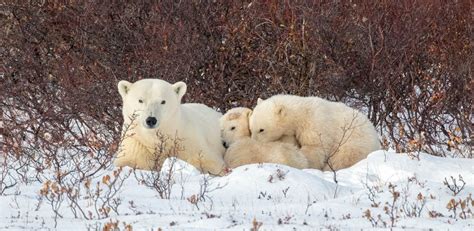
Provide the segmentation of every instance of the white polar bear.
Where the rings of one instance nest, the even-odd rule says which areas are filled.
[[[304,97],[289,95],[277,95],[265,100],[259,99],[249,120],[252,137],[258,141],[263,142],[269,142],[277,140],[284,136],[295,136],[298,142],[301,146],[301,150],[307,158],[311,168],[326,170],[336,170],[348,167],[365,158],[370,152],[380,149],[380,145],[377,132],[372,124],[367,117],[358,111],[347,106],[342,103],[329,101],[316,97]]]
[[[172,85],[165,81],[157,79],[144,79],[133,83],[122,81],[118,82],[118,89],[123,101],[123,114],[124,122],[121,146],[114,162],[115,166],[128,166],[143,169],[151,170],[159,168],[156,162],[170,156],[175,156],[191,164],[204,172],[215,174],[222,174],[225,167],[223,156],[225,151],[220,138],[219,120],[221,114],[202,104],[181,104],[181,100],[186,91],[186,83],[178,82]]]
[[[296,168],[302,169],[308,167],[308,161],[302,152],[293,144],[278,142],[261,143],[250,138],[250,133],[248,121],[251,110],[247,108],[240,107],[229,110],[220,120],[221,133],[223,140],[223,144],[229,147],[224,155],[224,159],[228,167],[233,168],[243,165],[255,163],[273,163],[284,164]],[[288,142],[292,142],[288,138]]]

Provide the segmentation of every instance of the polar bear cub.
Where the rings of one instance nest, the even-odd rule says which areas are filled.
[[[133,83],[121,80],[118,84],[118,89],[123,101],[123,117],[124,121],[121,146],[114,162],[115,166],[128,166],[140,169],[153,170],[162,166],[156,161],[159,159],[163,160],[169,155],[177,157],[189,163],[204,172],[215,174],[222,174],[225,167],[223,156],[225,150],[221,143],[219,124],[220,113],[202,104],[182,104],[181,100],[186,91],[186,85],[183,81],[172,84],[159,79],[143,79]]]
[[[260,142],[271,142],[277,140],[285,136],[295,136],[298,142],[301,146],[301,150],[305,155],[309,162],[310,168],[326,170],[335,170],[346,168],[367,157],[367,155],[373,151],[380,149],[380,144],[376,130],[372,124],[365,115],[360,112],[341,103],[328,101],[317,97],[303,97],[291,95],[277,95],[265,100],[258,100],[257,105],[249,119],[251,133],[253,138]]]
[[[224,159],[228,167],[233,168],[243,165],[255,163],[273,163],[284,164],[296,168],[302,169],[308,167],[308,162],[306,158],[294,144],[279,142],[262,143],[250,138],[251,134],[249,128],[248,119],[251,113],[251,109],[239,107],[241,108],[233,108],[221,117],[220,122],[221,134],[224,146],[228,147],[227,151],[225,152]],[[295,142],[287,138],[288,139],[284,142]]]

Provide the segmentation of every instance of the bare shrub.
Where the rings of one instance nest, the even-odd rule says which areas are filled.
[[[0,196],[4,195],[4,192],[8,189],[14,187],[16,184],[17,186],[18,180],[15,178],[17,177],[12,176],[13,172],[10,165],[7,162],[7,158],[3,158],[2,161],[2,163],[0,163]]]
[[[402,201],[402,209],[406,217],[421,217],[423,211],[426,204],[426,197],[422,195],[424,194],[418,193],[416,198],[415,202],[408,202],[408,200],[406,197],[403,203]]]
[[[55,225],[54,224],[55,228],[57,224],[57,219],[63,217],[60,212],[59,210],[61,207],[65,199],[65,193],[63,193],[67,190],[59,186],[56,182],[46,181],[43,185],[42,189],[40,191],[41,199],[40,203],[44,198],[50,206],[54,214],[54,219]]]
[[[154,164],[155,171],[141,171],[138,175],[136,171],[134,174],[136,179],[141,183],[150,188],[155,190],[162,199],[170,199],[172,189],[175,183],[175,171],[178,170],[176,165],[177,157],[178,153],[184,150],[184,148],[181,144],[182,140],[177,137],[169,137],[159,132],[157,132],[156,136],[159,141],[156,147],[153,155],[155,158],[151,160]],[[163,164],[167,158],[169,160],[168,165],[166,171],[162,171]]]
[[[397,205],[397,202],[400,197],[400,192],[396,190],[395,191],[396,186],[389,183],[389,187],[388,185],[389,191],[392,196],[392,201],[390,202],[386,202],[384,208],[383,208],[385,213],[389,216],[390,222],[390,227],[395,227],[395,225],[400,216],[399,215],[399,209]]]
[[[280,169],[277,169],[275,172],[270,175],[269,176],[267,181],[270,183],[275,183],[278,179],[278,181],[282,181],[285,180],[286,176],[287,175],[289,171],[285,171]]]
[[[425,207],[427,201],[430,197],[425,196],[420,191],[415,198],[411,198],[411,189],[410,189],[413,185],[422,187],[422,189],[425,185],[424,183],[419,181],[416,176],[408,178],[406,186],[402,188],[401,196],[400,211],[403,212],[406,217],[421,217]]]
[[[333,197],[336,198],[339,186],[337,178],[337,174],[336,169],[334,165],[336,162],[333,158],[340,150],[349,140],[355,130],[361,125],[356,124],[359,114],[355,111],[353,111],[351,118],[342,125],[339,129],[341,129],[341,136],[332,147],[321,147],[327,151],[327,155],[325,157],[324,161],[324,165],[328,167],[333,174],[333,181],[337,184],[334,192]],[[322,133],[320,136],[320,142],[324,144],[322,138]]]
[[[367,182],[364,185],[367,190],[367,194],[368,198],[371,203],[371,207],[375,207],[374,208],[378,207],[381,203],[382,202],[377,202],[376,199],[378,198],[377,194],[383,191],[378,188],[380,187],[374,186],[369,186]]]
[[[250,230],[253,231],[258,231],[260,229],[263,224],[263,223],[256,220],[256,218],[254,218],[252,222],[252,226]]]
[[[387,223],[384,221],[382,219],[381,215],[379,214],[375,217],[374,218],[370,209],[368,209],[364,212],[363,217],[366,218],[371,223],[372,227],[387,227]]]
[[[186,199],[198,209],[199,209],[199,203],[209,201],[210,205],[211,209],[213,205],[213,201],[209,194],[217,190],[224,188],[227,184],[219,184],[221,183],[215,184],[211,181],[214,177],[210,175],[206,174],[204,174],[201,179],[200,181],[199,190],[196,194],[194,194]]]
[[[132,225],[125,222],[121,222],[117,220],[113,220],[111,219],[104,224],[103,223],[102,230],[105,231],[118,231],[122,230],[127,231],[132,231],[133,229]],[[100,228],[96,227],[94,228],[97,230]],[[89,227],[87,228],[91,228],[93,227]]]
[[[473,207],[474,209],[474,202],[470,193],[465,199],[459,198],[457,200],[454,198],[451,199],[446,206],[447,210],[453,212],[451,213],[454,214],[449,216],[457,220],[458,216],[460,219],[468,219],[472,218],[474,214],[472,210]]]
[[[305,212],[305,216],[308,212],[310,207],[318,202],[316,201],[318,200],[312,200],[308,192],[307,199]]]
[[[97,180],[94,185],[91,185],[92,181],[90,179],[86,179],[78,185],[74,184],[47,180],[43,185],[40,191],[40,195],[38,207],[46,202],[50,206],[54,215],[55,227],[57,223],[57,218],[61,218],[63,217],[61,208],[65,202],[75,218],[82,218],[87,220],[109,218],[111,211],[118,215],[119,215],[118,208],[121,204],[121,200],[118,196],[118,193],[122,187],[125,180],[130,176],[131,172],[123,173],[121,168],[113,171],[111,175],[105,174],[101,180]]]
[[[450,176],[450,181],[449,181],[445,178],[443,182],[446,187],[453,193],[453,196],[455,196],[461,192],[466,184],[461,175],[460,174],[457,181],[453,176]]]

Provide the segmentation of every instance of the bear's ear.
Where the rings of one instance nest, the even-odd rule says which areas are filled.
[[[259,105],[263,100],[264,99],[258,98],[257,101],[257,105]]]
[[[133,84],[125,80],[123,80],[118,83],[118,90],[121,96],[124,97],[125,97],[130,89],[131,85]]]
[[[187,87],[185,83],[180,81],[181,82],[178,82],[172,85],[173,89],[176,93],[178,97],[178,99],[180,102],[182,98],[186,92]]]
[[[275,113],[279,116],[284,116],[286,113],[286,109],[284,105],[276,105],[275,108]]]
[[[228,116],[228,120],[233,120],[238,119],[241,115],[240,113],[234,112],[232,114],[231,112]]]

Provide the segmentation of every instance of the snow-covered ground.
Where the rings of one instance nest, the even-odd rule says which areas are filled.
[[[419,160],[409,155],[383,151],[376,151],[354,166],[337,172],[335,184],[333,173],[311,169],[301,170],[274,164],[256,164],[244,166],[235,169],[226,176],[210,178],[201,174],[192,167],[181,161],[176,162],[174,176],[175,183],[172,189],[170,199],[161,199],[156,191],[143,185],[133,174],[127,178],[115,198],[121,202],[116,212],[110,212],[110,217],[100,219],[94,218],[88,220],[74,217],[68,203],[64,202],[59,209],[61,216],[57,218],[56,230],[97,230],[118,221],[117,226],[122,230],[131,227],[135,230],[154,230],[161,229],[218,230],[222,229],[241,230],[249,230],[256,225],[262,230],[279,230],[352,229],[381,228],[385,227],[454,230],[474,230],[474,221],[473,216],[474,206],[470,194],[474,192],[474,159],[461,159],[441,158],[419,153]],[[21,230],[55,229],[55,217],[51,205],[46,201],[39,203],[40,191],[45,185],[40,183],[33,183],[28,185],[19,185],[6,191],[0,198],[0,229]],[[83,191],[78,202],[87,215],[89,211],[94,211],[94,201]],[[456,195],[443,183],[447,178],[449,186],[453,184],[451,176],[455,179],[457,185],[461,185],[460,176],[465,183],[464,188]],[[96,181],[106,183],[110,179],[99,176]],[[108,172],[102,172],[103,176],[113,176],[113,169]],[[147,172],[136,171],[137,176]],[[163,171],[170,165],[168,160]],[[123,169],[126,174],[132,169]],[[207,185],[206,191],[202,185]]]

